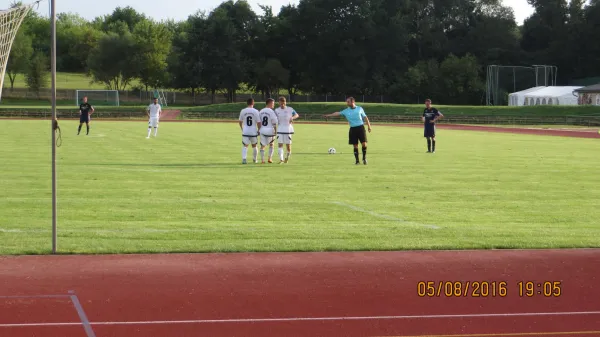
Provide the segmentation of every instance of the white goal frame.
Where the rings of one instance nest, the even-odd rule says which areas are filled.
[[[515,70],[519,69],[531,71],[531,76],[535,76],[535,86],[555,86],[557,82],[557,77],[558,67],[553,65],[537,65],[525,66],[503,65],[488,65],[486,71],[486,105],[491,106],[498,106],[502,100],[500,97],[500,70],[504,69],[508,69],[512,71],[513,88],[513,92],[517,92]]]
[[[76,90],[75,97],[76,101],[76,105],[77,107],[80,103],[80,96],[80,92],[100,92],[111,93],[115,93],[116,97],[116,106],[120,106],[120,102],[119,91],[117,90],[87,90],[81,89],[83,90]],[[92,104],[95,105],[97,104]]]
[[[34,5],[38,5],[40,0],[28,5],[24,5],[4,10],[0,10],[0,65],[1,69],[0,80],[0,101],[1,99],[7,65],[13,43],[17,33],[22,23],[27,15]]]

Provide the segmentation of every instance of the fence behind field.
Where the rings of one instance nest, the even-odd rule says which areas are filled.
[[[183,91],[164,91],[165,96],[168,104],[181,106],[190,105],[204,105],[230,103],[226,95],[222,93],[218,93],[213,96],[209,93],[194,93]],[[3,99],[40,100],[51,100],[51,89],[43,89],[38,93],[25,88],[4,88]],[[154,96],[154,91],[126,90],[128,91],[119,91],[119,100],[121,105],[144,104],[150,101]],[[282,95],[292,102],[345,102],[346,96],[344,95]],[[388,97],[379,95],[360,95],[355,97],[358,102],[377,103],[392,103]],[[72,89],[57,89],[57,100],[62,101],[72,101],[74,105],[76,98],[76,90]],[[236,102],[243,102],[250,98],[257,100],[263,101],[267,99],[262,93],[237,93],[235,99]],[[273,94],[273,98],[281,95]],[[86,90],[86,88],[80,88],[80,90]]]

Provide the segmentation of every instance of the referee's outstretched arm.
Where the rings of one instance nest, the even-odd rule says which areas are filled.
[[[329,114],[327,114],[323,116],[324,118],[333,117],[340,116],[340,112],[339,111]]]

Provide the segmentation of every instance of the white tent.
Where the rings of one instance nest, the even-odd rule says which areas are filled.
[[[511,106],[523,106],[525,101],[525,95],[541,89],[547,87],[543,86],[537,86],[539,87],[534,87],[524,90],[518,92],[512,93],[509,94],[509,100],[508,105]]]
[[[546,87],[525,94],[524,105],[578,105],[578,96],[573,91],[582,87],[578,86],[564,86],[562,87],[556,86]]]

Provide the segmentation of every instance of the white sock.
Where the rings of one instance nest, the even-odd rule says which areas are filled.
[[[269,159],[271,159],[273,155],[274,151],[274,147],[270,147],[269,150]]]
[[[154,136],[156,137],[158,132],[158,128],[155,128],[154,131]]]
[[[258,150],[255,146],[253,149],[253,161],[256,161],[257,160]]]
[[[261,158],[261,162],[264,162],[264,157],[265,153],[264,149],[262,149],[260,150]]]
[[[149,126],[148,130],[147,137],[150,137],[151,133],[151,129]]]
[[[247,147],[243,147],[242,150],[242,159],[245,160],[247,159],[247,149],[248,151]]]
[[[280,158],[281,161],[285,160],[284,159],[283,155],[284,153],[283,148],[278,148],[278,154]]]
[[[291,151],[287,152],[286,158],[289,159],[291,156]]]

